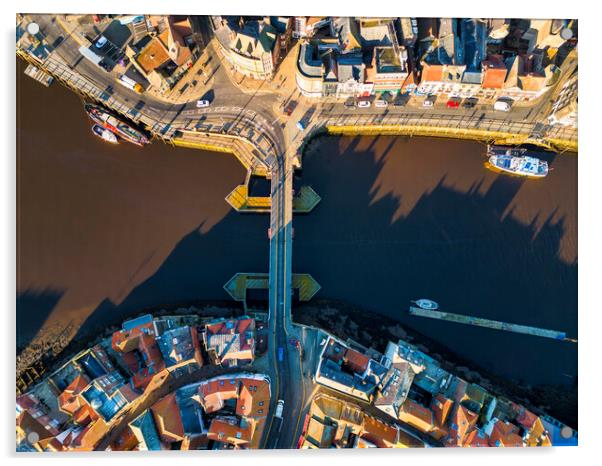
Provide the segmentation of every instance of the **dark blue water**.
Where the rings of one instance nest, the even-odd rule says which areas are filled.
[[[576,247],[577,177],[577,159],[575,154],[547,158],[554,169],[546,180],[523,180],[491,172],[484,167],[484,146],[472,142],[430,139],[374,138],[326,138],[316,141],[306,155],[303,164],[302,183],[310,184],[322,198],[321,204],[309,215],[296,217],[293,262],[294,271],[311,273],[321,285],[320,298],[345,301],[373,313],[387,315],[443,344],[462,357],[497,374],[528,384],[573,384],[577,371],[577,345],[570,343],[410,316],[407,311],[411,300],[425,297],[437,301],[445,311],[564,331],[571,337],[577,338],[577,251]]]

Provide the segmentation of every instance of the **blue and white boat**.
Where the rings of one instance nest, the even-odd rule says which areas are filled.
[[[114,144],[118,144],[118,139],[114,133],[107,129],[102,127],[96,124],[92,126],[92,130],[93,134],[105,141]]]
[[[547,176],[549,169],[547,162],[534,157],[523,155],[527,152],[526,149],[512,148],[497,146],[488,146],[488,150],[489,162],[491,166],[504,172],[526,177],[541,178]]]

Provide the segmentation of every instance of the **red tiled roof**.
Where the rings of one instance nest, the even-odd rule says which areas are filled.
[[[122,359],[133,374],[132,380],[132,384],[135,389],[144,390],[155,375],[165,369],[165,364],[154,333],[154,327],[152,321],[129,330],[123,330],[115,332],[112,337],[112,346],[115,351],[123,353]],[[144,354],[146,365],[141,369],[139,359],[133,354],[133,350],[137,350]]]
[[[468,433],[464,442],[463,446],[468,447],[489,447],[489,437],[485,433],[481,432],[476,429],[474,429]]]
[[[503,87],[507,73],[507,69],[500,56],[490,56],[487,60],[482,62],[482,69],[483,77],[482,88],[487,89],[500,89]]]
[[[175,393],[171,393],[154,404],[151,408],[160,437],[166,442],[170,442],[181,441],[184,436],[184,429],[180,415],[180,412],[176,401],[176,397]]]
[[[216,417],[212,421],[207,435],[209,439],[226,443],[241,447],[247,445],[251,441],[255,427],[255,422],[252,420],[248,420],[245,425],[241,427],[239,421],[234,418]]]
[[[494,425],[493,429],[490,435],[490,446],[518,447],[522,445],[522,438],[518,434],[518,427],[511,423],[498,420]]]
[[[208,414],[222,409],[224,401],[238,397],[238,384],[236,379],[220,379],[205,382],[200,385],[198,391],[202,406]]]
[[[267,380],[245,379],[240,379],[240,388],[238,400],[236,407],[236,414],[240,416],[258,417],[262,417],[267,415],[270,399],[270,388]]]
[[[255,326],[255,320],[250,318],[246,319],[228,320],[207,325],[206,328],[207,333],[214,334],[239,334],[243,333],[248,330],[254,330]]]
[[[410,399],[406,399],[406,401],[401,405],[399,413],[399,419],[410,424],[424,432],[430,432],[434,425],[433,411],[421,405]]]
[[[538,418],[539,417],[527,409],[523,409],[520,414],[516,417],[517,422],[529,430],[533,427]]]
[[[477,414],[469,410],[457,402],[455,408],[448,422],[449,428],[449,432],[447,442],[448,446],[462,446],[464,443],[467,435],[474,427],[478,418]]]
[[[448,416],[451,409],[453,405],[453,401],[447,398],[441,394],[439,394],[431,401],[431,408],[434,414],[435,424],[439,427],[443,427],[446,422]]]
[[[363,431],[361,436],[378,447],[381,448],[390,448],[397,443],[398,436],[398,432],[397,428],[386,424],[370,416],[364,416]]]
[[[369,357],[359,352],[352,349],[347,349],[345,353],[344,358],[345,362],[353,372],[360,374],[364,373],[368,366],[369,362]]]
[[[423,66],[421,78],[421,82],[436,82],[441,81],[443,77],[444,67],[441,65],[430,65],[424,62]]]
[[[85,375],[79,374],[65,389],[58,397],[59,408],[63,411],[73,416],[74,421],[81,425],[84,425],[99,417],[89,406],[86,400],[81,396],[81,392],[89,385],[89,380]]]

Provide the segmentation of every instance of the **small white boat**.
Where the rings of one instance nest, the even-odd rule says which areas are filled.
[[[439,308],[439,306],[436,302],[429,299],[423,299],[425,298],[414,301],[415,304],[422,309],[429,310],[435,310]]]
[[[489,163],[494,167],[502,171],[513,174],[526,177],[541,178],[546,177],[549,171],[547,162],[536,158],[527,156],[495,155],[491,155],[489,158]]]
[[[114,133],[107,129],[95,124],[92,126],[92,130],[93,134],[107,142],[114,144],[118,144],[118,138]]]

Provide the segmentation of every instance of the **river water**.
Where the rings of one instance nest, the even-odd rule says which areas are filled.
[[[318,297],[348,302],[376,315],[385,314],[437,340],[465,358],[502,375],[531,384],[573,382],[577,370],[576,345],[408,316],[409,300],[425,297],[438,301],[443,310],[564,331],[577,338],[577,156],[565,155],[551,159],[554,170],[546,180],[524,182],[485,170],[482,145],[463,141],[377,137],[323,138],[313,142],[304,159],[301,184],[310,184],[323,199],[313,213],[295,218],[293,271],[311,273],[323,287]],[[223,199],[246,175],[233,156],[176,148],[155,141],[143,149],[124,143],[112,147],[92,135],[79,98],[56,83],[47,89],[22,74],[21,63],[17,68],[18,102],[18,210],[17,343],[22,347],[54,324],[72,323],[76,328],[91,329],[118,323],[127,315],[156,306],[202,300],[227,300],[223,286],[235,272],[268,271],[268,216],[235,214]]]

